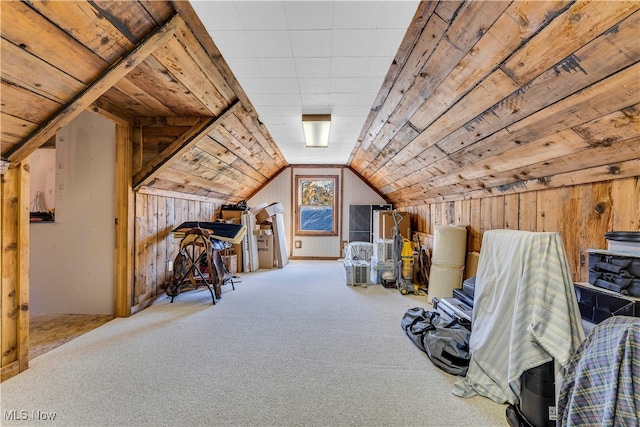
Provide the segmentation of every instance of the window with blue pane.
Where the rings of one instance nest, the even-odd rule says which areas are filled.
[[[322,236],[333,235],[337,235],[337,222],[338,176],[296,176],[296,198],[297,202],[296,217],[296,235],[317,235]]]

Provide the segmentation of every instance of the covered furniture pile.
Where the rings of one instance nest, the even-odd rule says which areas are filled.
[[[560,367],[555,379],[556,384],[560,384],[570,360],[584,338],[584,332],[573,285],[562,241],[558,233],[505,230],[491,230],[484,233],[475,284],[475,297],[472,316],[473,330],[470,340],[471,361],[466,377],[457,379],[453,393],[464,398],[478,394],[500,403],[518,404],[521,396],[521,377],[526,371],[554,360]]]

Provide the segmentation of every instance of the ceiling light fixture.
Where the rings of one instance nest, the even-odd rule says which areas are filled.
[[[302,120],[304,131],[306,147],[328,147],[328,143],[331,118],[331,114],[314,114],[306,115],[302,114]]]

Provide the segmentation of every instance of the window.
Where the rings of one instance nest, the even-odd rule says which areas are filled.
[[[319,236],[330,236],[337,235],[337,211],[338,189],[338,176],[296,176],[296,235]]]

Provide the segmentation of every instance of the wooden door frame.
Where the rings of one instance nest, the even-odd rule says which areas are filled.
[[[14,167],[10,168],[2,175],[0,211],[1,222],[0,227],[0,240],[2,245],[0,275],[0,329],[2,333],[0,353],[1,361],[0,382],[28,369],[29,353],[29,245],[30,167],[28,158]]]
[[[133,263],[134,255],[134,195],[132,187],[133,167],[133,126],[126,122],[117,122],[116,127],[116,151],[115,174],[115,249],[114,271],[115,301],[115,317],[127,317],[131,315],[134,269]]]

